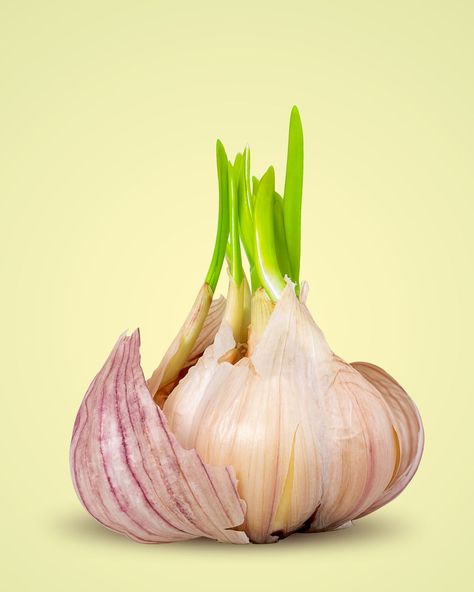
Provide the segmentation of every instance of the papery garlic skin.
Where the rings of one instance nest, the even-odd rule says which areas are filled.
[[[401,418],[394,416],[393,402],[353,367],[334,355],[305,305],[296,297],[293,285],[289,282],[253,352],[233,365],[217,361],[226,348],[231,349],[235,344],[229,328],[223,323],[214,343],[168,398],[163,409],[179,442],[186,448],[196,448],[204,461],[219,466],[232,465],[236,471],[239,491],[247,506],[244,528],[252,542],[272,542],[297,530],[324,530],[338,527],[383,503],[400,467],[400,449],[409,451],[404,461],[409,473],[419,460],[419,445],[413,445],[413,429],[403,431]],[[417,425],[417,441],[423,440],[422,425],[412,402],[404,406],[411,426]]]
[[[184,449],[169,430],[165,416],[154,402],[148,389],[140,366],[139,335],[136,330],[130,337],[122,336],[103,367],[90,386],[77,415],[70,450],[70,462],[73,481],[78,496],[87,510],[102,524],[139,542],[171,542],[204,536],[224,542],[248,543],[246,533],[231,530],[243,522],[245,505],[237,493],[235,476],[232,467],[213,467],[205,464],[195,451]]]
[[[401,386],[384,370],[372,364],[361,362],[355,362],[350,364],[371,383],[383,396],[390,408],[394,425],[394,431],[397,437],[399,451],[399,461],[397,469],[390,484],[385,491],[382,497],[377,500],[373,505],[362,513],[359,517],[363,516],[381,507],[399,495],[412,479],[420,463],[424,446],[424,434],[421,417],[416,406]]]
[[[157,403],[162,406],[168,395],[179,382],[179,374],[194,364],[204,351],[213,341],[222,321],[226,308],[226,299],[222,297],[212,300],[213,294],[208,285],[204,284],[199,291],[192,307],[182,327],[168,348],[161,362],[147,382],[148,389]]]

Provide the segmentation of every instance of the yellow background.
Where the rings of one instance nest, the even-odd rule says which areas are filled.
[[[454,1],[393,1],[182,2],[136,1],[24,2],[20,0],[0,3],[0,82],[2,358],[2,571],[6,591],[316,590],[320,591],[473,590],[472,572],[468,565],[472,535],[473,295],[473,2]],[[70,483],[67,448],[76,411],[89,383],[123,329],[141,326],[144,370],[149,374],[185,316],[207,269],[214,238],[217,198],[213,143],[219,135],[231,153],[250,142],[257,174],[273,162],[282,188],[289,111],[294,102],[301,108],[306,144],[302,270],[311,287],[309,305],[335,351],[348,360],[367,360],[382,365],[408,389],[420,408],[426,428],[426,451],[419,471],[409,488],[392,504],[345,531],[315,536],[295,536],[276,545],[235,547],[204,541],[144,547],[99,527],[82,509]]]

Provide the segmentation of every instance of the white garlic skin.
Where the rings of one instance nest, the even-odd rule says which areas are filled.
[[[233,465],[237,476],[239,493],[247,505],[244,528],[251,541],[261,543],[272,542],[302,528],[312,531],[336,528],[389,501],[405,487],[418,466],[423,444],[423,430],[416,408],[401,387],[387,375],[388,394],[377,388],[359,372],[333,353],[304,303],[296,297],[293,285],[289,282],[261,337],[251,354],[234,364],[219,361],[220,357],[235,346],[231,330],[224,321],[214,342],[169,396],[163,408],[171,429],[183,447],[195,449],[205,462],[219,466]],[[405,415],[397,414],[397,405],[406,411]]]

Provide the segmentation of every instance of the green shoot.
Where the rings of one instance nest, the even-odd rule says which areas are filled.
[[[255,241],[255,263],[260,280],[267,293],[273,301],[277,301],[280,297],[286,285],[280,270],[278,259],[276,253],[274,227],[274,171],[273,166],[269,168],[260,181],[256,197],[254,215]]]
[[[291,112],[289,130],[288,148],[285,183],[283,206],[285,232],[289,251],[290,275],[291,279],[298,285],[299,281],[301,241],[301,212],[303,177],[303,162],[304,158],[302,125],[298,110],[295,105]]]
[[[219,203],[218,224],[213,255],[205,281],[214,293],[220,274],[223,262],[225,256],[229,233],[229,202],[228,185],[227,156],[223,144],[218,140],[216,144],[216,155],[218,176],[219,196]]]

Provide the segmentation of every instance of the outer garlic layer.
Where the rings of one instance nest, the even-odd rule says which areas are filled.
[[[416,470],[422,452],[423,436],[421,422],[415,407],[401,387],[383,371],[371,365],[345,363],[333,353],[304,303],[297,299],[292,283],[288,284],[252,354],[233,365],[218,359],[235,346],[230,328],[223,322],[214,343],[169,396],[163,409],[171,428],[183,448],[195,448],[205,462],[218,466],[231,465],[236,472],[239,493],[247,505],[244,529],[253,542],[271,542],[299,529],[315,531],[336,528],[387,502],[400,492]]]
[[[246,505],[239,499],[233,469],[229,467],[212,467],[205,464],[195,451],[183,449],[170,431],[163,413],[153,401],[140,368],[139,335],[136,330],[130,337],[121,336],[106,362],[89,387],[77,415],[72,438],[70,453],[71,472],[76,491],[86,509],[101,523],[111,529],[144,543],[178,541],[204,536],[225,542],[248,543],[245,533],[230,529],[242,523]]]

